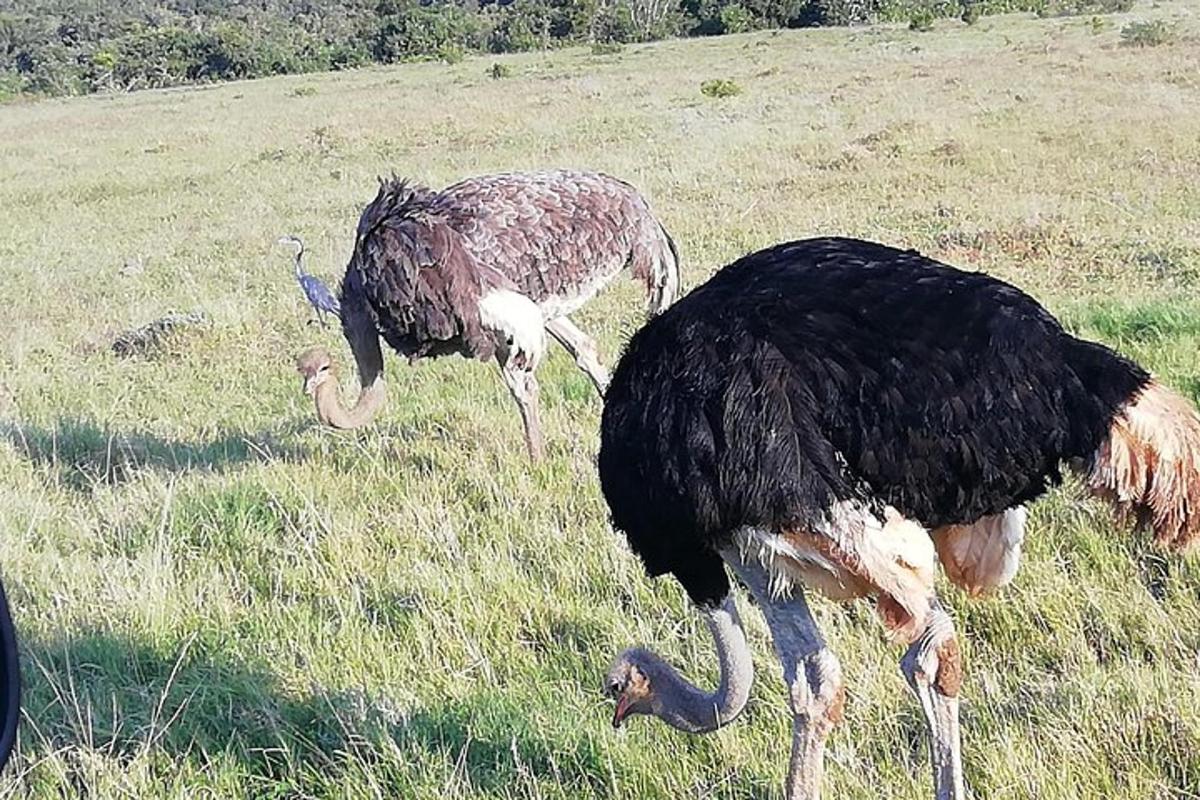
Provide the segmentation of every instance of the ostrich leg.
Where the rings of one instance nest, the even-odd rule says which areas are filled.
[[[771,590],[769,570],[752,558],[744,559],[735,551],[726,551],[721,554],[733,570],[756,597],[771,631],[776,651],[782,665],[793,714],[793,739],[786,793],[787,800],[820,800],[825,743],[830,731],[843,718],[844,690],[839,662],[826,645],[799,587],[778,596]]]
[[[935,598],[931,603],[931,610],[927,624],[919,637],[909,648],[901,662],[901,669],[920,701],[930,730],[931,740],[931,756],[936,800],[964,800],[965,794],[961,757],[958,692],[962,681],[961,658],[951,617]]]
[[[534,373],[530,370],[516,366],[510,357],[500,362],[500,370],[504,381],[518,405],[523,421],[527,450],[531,460],[537,462],[543,458],[543,443],[540,422],[538,399],[539,395],[539,386]]]
[[[599,360],[597,348],[594,341],[565,316],[546,322],[546,329],[574,358],[578,366],[592,381],[599,395],[603,397],[609,381],[609,374]]]

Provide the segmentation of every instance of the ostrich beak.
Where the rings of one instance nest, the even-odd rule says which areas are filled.
[[[620,729],[623,722],[629,713],[632,702],[626,695],[621,695],[617,700],[617,702],[612,721],[612,725],[614,729]]]
[[[317,386],[316,377],[315,375],[305,376],[303,381],[304,393],[310,396],[314,396]]]

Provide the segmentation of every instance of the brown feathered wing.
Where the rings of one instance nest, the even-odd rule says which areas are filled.
[[[489,359],[495,351],[495,339],[481,327],[478,305],[489,276],[486,270],[480,270],[464,247],[463,238],[434,206],[436,194],[395,179],[383,182],[376,198],[364,211],[360,219],[354,255],[346,274],[343,295],[361,295],[367,302],[379,331],[391,346],[410,359],[456,353],[478,359]]]
[[[600,173],[563,170],[539,173],[509,173],[469,178],[438,192],[433,204],[439,214],[463,235],[463,244],[478,264],[491,266],[511,281],[520,293],[543,306],[552,301],[584,301],[626,267],[645,288],[654,311],[670,302],[678,284],[677,259],[671,239],[652,214],[644,198],[630,184]]]

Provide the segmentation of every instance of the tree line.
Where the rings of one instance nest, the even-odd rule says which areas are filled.
[[[972,15],[1013,10],[1043,10],[1051,0],[127,0],[0,0],[0,98],[23,93],[58,95],[161,87],[188,83],[349,68],[361,65],[423,59],[456,60],[471,52],[502,53],[543,49],[567,44],[641,42],[676,36],[718,35],[767,28],[849,24],[882,20],[906,20],[917,14],[928,16]],[[1113,0],[1065,0],[1078,4]]]

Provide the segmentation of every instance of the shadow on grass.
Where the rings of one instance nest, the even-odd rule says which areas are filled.
[[[116,431],[85,419],[63,417],[50,428],[6,420],[0,421],[0,438],[9,441],[18,452],[36,466],[42,468],[64,487],[79,492],[90,493],[97,485],[120,485],[146,469],[175,474],[194,471],[221,471],[240,463],[278,459],[299,460],[307,455],[306,451],[282,442],[280,436],[295,432],[281,429],[248,435],[238,432],[223,433],[208,442],[195,442],[161,437],[145,433]]]
[[[595,796],[606,796],[611,766],[599,744],[570,721],[557,725],[550,739],[532,728],[528,706],[493,690],[407,714],[386,697],[353,690],[330,692],[314,685],[296,691],[285,686],[266,664],[250,664],[196,637],[164,647],[105,632],[83,632],[58,639],[21,641],[24,686],[21,744],[6,775],[23,775],[53,754],[59,763],[38,777],[39,786],[49,777],[75,789],[85,788],[97,762],[85,752],[114,763],[106,768],[117,772],[146,755],[169,771],[232,771],[247,787],[270,788],[269,796],[309,796],[341,782],[370,783],[397,797],[405,796],[422,777],[440,784],[452,772],[474,788],[505,793],[519,781],[539,778]]]

